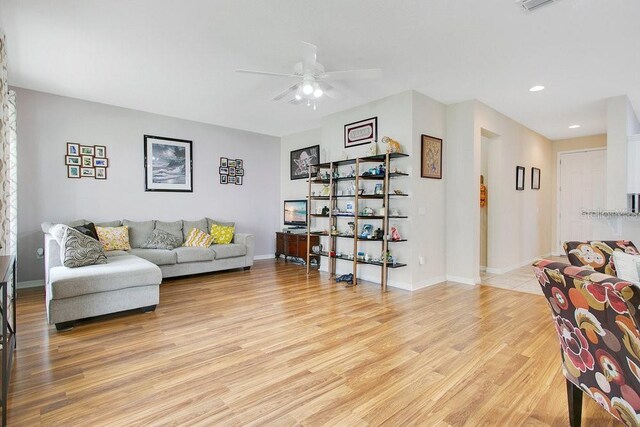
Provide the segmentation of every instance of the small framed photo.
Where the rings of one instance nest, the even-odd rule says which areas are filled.
[[[81,170],[81,176],[84,177],[95,177],[95,169],[92,167],[82,167]]]
[[[236,177],[234,176],[229,176],[228,179],[228,183],[231,184],[235,184],[236,182]]]
[[[521,166],[517,166],[516,169],[516,190],[521,191],[525,190],[524,189],[525,183],[525,168]]]
[[[106,180],[107,178],[107,169],[104,167],[96,167],[95,170],[95,179],[99,179]]]
[[[244,169],[242,168],[237,167],[236,166],[235,171],[236,176],[244,176]]]
[[[235,169],[236,165],[236,161],[233,159],[228,159],[228,167],[234,167]]]
[[[241,159],[236,159],[235,162],[235,167],[238,168],[243,168],[243,160]]]
[[[100,167],[104,168],[108,167],[108,159],[104,158],[94,158],[94,162],[93,166],[98,167]]]
[[[91,156],[82,155],[82,166],[85,167],[93,167],[93,157]]]
[[[228,169],[229,173],[227,173],[231,176],[235,176],[236,174],[236,168],[234,167],[229,167]]]
[[[235,184],[238,185],[242,185],[243,183],[243,177],[241,176],[236,176],[235,179]]]
[[[79,178],[81,177],[80,172],[80,166],[70,165],[72,166],[68,166],[68,178]]]
[[[223,157],[221,157],[220,160],[220,167],[224,167],[224,168],[228,167],[228,159]]]
[[[96,145],[94,146],[95,152],[95,157],[100,158],[106,158],[106,147],[104,146]]]
[[[78,156],[79,154],[79,145],[80,144],[67,142],[67,155],[72,156]]]
[[[229,173],[229,168],[227,167],[219,167],[219,174],[222,175],[228,175]]]
[[[383,184],[379,183],[375,185],[374,195],[382,195],[383,193]]]
[[[77,156],[74,156],[69,155],[65,156],[65,164],[68,165],[81,165],[81,157]]]
[[[81,145],[80,148],[80,154],[84,156],[94,156],[94,147],[92,146],[85,146]]]
[[[228,175],[224,174],[226,175],[220,175],[220,184],[227,184],[228,182]]]
[[[540,190],[540,184],[541,172],[539,168],[532,167],[531,174],[531,189],[536,190]]]

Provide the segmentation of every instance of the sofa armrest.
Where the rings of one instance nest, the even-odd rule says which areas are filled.
[[[45,273],[45,283],[48,283],[49,275],[49,270],[54,267],[61,266],[62,264],[60,257],[60,246],[52,235],[47,232],[44,236],[44,251]]]
[[[245,233],[236,233],[234,236],[234,243],[238,244],[242,244],[246,245],[247,249],[246,257],[245,266],[248,267],[252,266],[255,252],[255,236],[251,234]]]

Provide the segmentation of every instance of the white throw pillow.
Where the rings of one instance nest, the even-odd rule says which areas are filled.
[[[634,255],[619,251],[614,251],[612,255],[616,272],[618,278],[635,283],[640,285],[640,255]]]
[[[69,226],[62,224],[56,224],[49,229],[49,233],[56,241],[59,245],[63,242],[62,241],[64,234],[66,230]]]

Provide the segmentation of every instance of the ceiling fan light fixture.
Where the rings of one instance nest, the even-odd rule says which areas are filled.
[[[323,94],[323,90],[319,87],[314,90],[313,95],[316,98],[320,98]]]
[[[302,90],[305,95],[310,95],[314,92],[314,88],[311,83],[307,82],[306,81],[302,87]]]

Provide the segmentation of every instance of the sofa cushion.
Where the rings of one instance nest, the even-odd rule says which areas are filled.
[[[207,248],[197,247],[179,247],[174,250],[177,256],[177,262],[180,263],[196,262],[209,261],[213,261],[215,256],[214,252]]]
[[[135,221],[123,220],[122,224],[129,227],[129,236],[130,244],[132,248],[138,248],[142,246],[147,240],[153,231],[154,230],[155,222],[154,220],[137,222]]]
[[[129,251],[130,254],[140,257],[157,265],[171,265],[176,264],[177,259],[176,254],[174,250],[157,249],[152,249],[134,248]]]
[[[124,226],[118,227],[105,227],[97,226],[96,229],[99,239],[102,244],[105,251],[116,250],[127,250],[131,249],[129,238],[128,227]]]
[[[236,244],[233,243],[229,244],[214,244],[209,249],[215,252],[215,259],[223,259],[235,257],[242,256],[246,255],[247,251],[246,245]]]
[[[121,250],[115,250],[111,251],[105,252],[105,254],[109,259],[109,257],[122,256],[130,255],[131,254],[127,251]]]
[[[157,221],[156,222],[155,228],[168,232],[179,238],[180,242],[180,246],[184,242],[184,238],[182,228],[183,230],[183,223],[180,219],[180,221],[169,222]]]
[[[176,236],[170,233],[160,229],[154,229],[147,240],[139,248],[148,249],[163,249],[170,250],[180,246],[180,239]]]
[[[51,268],[49,275],[50,294],[52,299],[64,299],[87,294],[104,292],[133,287],[161,284],[162,278],[161,270],[155,265],[143,259],[131,256],[108,257],[106,264],[92,265],[79,268],[69,268],[61,266]]]
[[[196,221],[183,221],[183,238],[185,242],[191,230],[191,229],[195,228],[200,230],[208,234],[209,234],[209,228],[207,220],[208,219],[204,218]]]
[[[122,225],[122,221],[121,220],[117,220],[115,221],[111,221],[99,223],[95,223],[95,226],[108,227],[118,227]]]
[[[61,247],[60,256],[62,264],[66,267],[73,268],[77,268],[90,265],[101,264],[107,263],[107,259],[103,250],[101,243],[97,240],[89,236],[82,233],[74,228],[66,227],[60,246]]]
[[[235,222],[225,222],[209,218],[205,218],[207,219],[207,229],[206,231],[210,233],[213,224],[229,227],[235,227]]]

